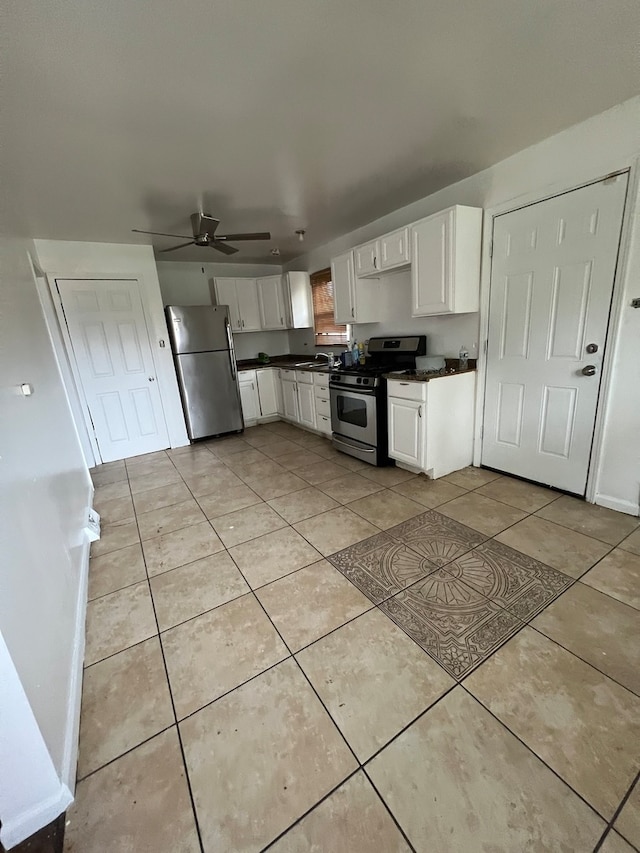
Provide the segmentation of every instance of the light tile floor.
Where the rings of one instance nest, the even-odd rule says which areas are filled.
[[[376,470],[334,451],[329,442],[280,422],[246,430],[244,435],[101,466],[93,475],[104,534],[92,550],[76,802],[67,813],[66,853],[190,851],[318,851],[447,853],[451,851],[628,851],[640,849],[640,528],[637,520],[486,470],[466,469],[435,482],[395,469]]]

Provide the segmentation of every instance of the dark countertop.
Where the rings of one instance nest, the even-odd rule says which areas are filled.
[[[312,368],[296,367],[295,365],[300,362],[310,362],[314,360],[312,356],[306,355],[285,354],[270,357],[269,362],[262,362],[257,359],[249,359],[237,360],[237,366],[238,370],[248,370],[264,368],[278,368],[308,370],[311,372],[328,373],[330,368],[322,366]],[[322,364],[319,360],[318,365]]]
[[[399,372],[392,372],[384,375],[386,379],[399,381],[426,382],[437,379],[464,373],[476,372],[477,359],[468,359],[468,367],[464,370],[460,370],[459,365],[459,359],[445,359],[445,373],[426,373],[414,374]]]

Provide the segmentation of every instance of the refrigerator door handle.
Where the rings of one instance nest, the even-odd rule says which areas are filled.
[[[232,336],[229,322],[227,318],[225,318],[225,328],[227,336],[229,347],[229,355],[231,367],[232,378],[235,380],[237,375],[236,370],[236,365],[235,354]]]

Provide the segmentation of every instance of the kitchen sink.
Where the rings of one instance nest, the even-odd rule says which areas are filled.
[[[315,362],[306,362],[296,363],[293,365],[295,368],[314,369],[319,369],[328,367],[326,363],[320,363],[313,361]]]

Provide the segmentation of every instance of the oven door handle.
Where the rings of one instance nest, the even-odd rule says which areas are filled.
[[[376,389],[359,390],[361,389],[346,386],[334,385],[330,385],[330,390],[338,391],[344,393],[349,393],[356,394],[362,396],[375,396],[376,392]]]
[[[356,449],[360,452],[371,453],[375,453],[377,449],[373,448],[369,449],[370,448],[357,447],[354,445],[338,440],[334,434],[333,438],[333,442],[342,446],[352,449]]]

